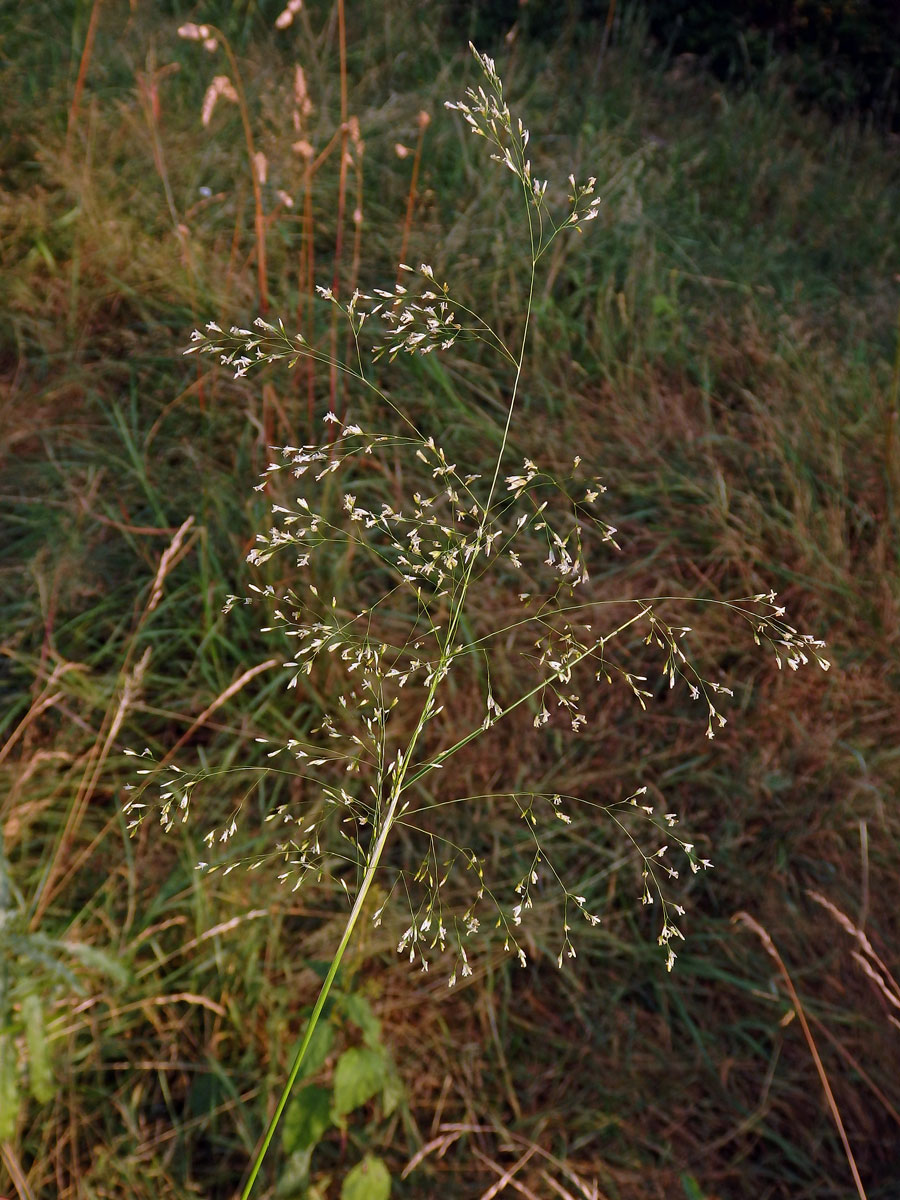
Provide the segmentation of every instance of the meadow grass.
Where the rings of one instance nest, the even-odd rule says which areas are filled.
[[[869,1196],[890,1195],[897,1110],[890,1002],[852,956],[855,941],[807,891],[821,892],[865,929],[889,966],[896,936],[897,452],[891,381],[896,321],[897,167],[877,141],[796,113],[783,91],[726,95],[698,77],[648,72],[638,22],[621,31],[586,103],[576,83],[595,69],[590,47],[514,45],[503,76],[542,137],[547,175],[599,168],[603,213],[576,246],[560,250],[536,307],[538,339],[514,444],[565,465],[572,448],[603,467],[626,552],[599,587],[733,596],[773,582],[803,626],[826,634],[839,670],[829,677],[785,676],[736,647],[726,622],[707,631],[707,659],[736,689],[734,722],[707,748],[689,706],[660,695],[648,728],[623,700],[598,704],[578,749],[498,740],[459,761],[452,790],[480,794],[502,779],[553,778],[554,791],[632,789],[650,777],[714,854],[716,874],[691,886],[689,939],[671,978],[659,970],[651,931],[633,907],[638,875],[617,841],[579,824],[552,848],[605,920],[562,973],[556,969],[557,913],[536,899],[527,974],[489,955],[460,990],[412,975],[392,957],[400,926],[370,931],[347,965],[355,987],[370,999],[406,1086],[406,1102],[386,1117],[375,1103],[316,1150],[315,1177],[337,1180],[367,1151],[389,1161],[397,1196],[480,1195],[525,1156],[514,1179],[535,1193],[642,1197],[684,1195],[846,1196],[851,1178],[790,1000],[760,942],[729,918],[745,909],[767,929],[788,965],[828,1073]],[[178,756],[218,767],[263,764],[256,736],[291,737],[314,726],[328,692],[287,705],[276,668],[245,675],[274,656],[253,618],[220,605],[251,580],[243,560],[265,506],[246,486],[266,464],[270,443],[308,438],[309,379],[236,380],[195,368],[178,354],[191,326],[226,311],[244,324],[259,309],[252,186],[237,110],[223,103],[204,130],[198,116],[215,65],[156,19],[104,7],[68,161],[65,128],[89,13],[73,12],[73,51],[3,29],[7,123],[0,202],[8,316],[3,325],[2,721],[5,841],[19,941],[4,943],[7,969],[42,1000],[55,1093],[45,1104],[29,1097],[20,990],[10,1013],[22,1067],[17,1124],[2,1146],[3,1185],[23,1196],[230,1195],[256,1145],[341,922],[342,897],[327,889],[283,898],[261,877],[198,878],[196,833],[128,840],[117,808],[131,769],[122,748],[148,743],[160,758],[191,731]],[[408,12],[366,23],[348,6],[348,103],[364,138],[363,269],[383,279],[399,258],[410,185],[419,114],[460,93],[469,65]],[[324,150],[341,118],[336,17],[324,9],[309,16],[312,40],[288,41],[231,8],[220,17],[241,64],[257,143],[269,159],[267,279],[272,310],[305,306],[302,157],[292,153],[293,62],[301,56],[314,108],[306,135]],[[522,313],[523,281],[493,251],[514,237],[499,188],[461,132],[442,119],[427,126],[407,250],[490,294],[503,330]],[[449,454],[503,425],[502,393],[487,360],[425,361],[398,398],[416,418],[440,424]],[[332,273],[339,175],[335,150],[310,188],[317,264]],[[479,816],[486,857],[512,877],[524,849],[514,824],[488,808]],[[292,795],[290,779],[271,777],[256,791],[244,849],[260,848],[253,826]],[[452,697],[455,719],[475,716],[477,705],[464,688]],[[160,563],[191,515],[151,608]],[[316,414],[329,404],[328,377],[313,381]],[[335,1018],[336,1054],[359,1035]],[[294,190],[295,209],[278,210],[275,186]],[[348,222],[342,270],[352,270],[353,228]],[[216,803],[229,813],[236,794],[223,784]]]

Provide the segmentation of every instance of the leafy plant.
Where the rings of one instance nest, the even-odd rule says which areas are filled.
[[[389,1053],[382,1042],[380,1023],[363,995],[332,989],[329,1020],[319,1023],[304,1059],[301,1078],[306,1082],[296,1092],[285,1110],[281,1130],[281,1140],[287,1159],[279,1177],[276,1192],[279,1196],[315,1195],[314,1189],[325,1181],[310,1184],[311,1161],[314,1151],[328,1131],[335,1128],[346,1129],[350,1115],[377,1098],[385,1118],[394,1112],[403,1097],[402,1083]],[[367,1197],[371,1200],[386,1200],[390,1193],[390,1173],[381,1158],[368,1154],[346,1175],[341,1192],[342,1200]],[[362,1036],[362,1045],[350,1045],[337,1057],[328,1087],[311,1081],[321,1070],[333,1047],[336,1018],[357,1027]]]
[[[14,884],[0,828],[0,1141],[9,1141],[15,1134],[22,1098],[22,1080],[27,1078],[27,1091],[38,1104],[48,1104],[58,1092],[53,1069],[48,1009],[62,997],[85,993],[77,968],[99,970],[121,982],[128,979],[128,971],[102,950],[75,941],[55,938],[31,927],[25,901]]]
[[[555,888],[562,909],[557,964],[576,955],[575,917],[595,926],[602,918],[553,860],[556,834],[578,808],[606,820],[633,847],[640,870],[640,900],[661,909],[656,936],[671,971],[684,908],[671,892],[683,863],[693,874],[712,866],[676,829],[677,817],[649,800],[647,785],[618,800],[566,795],[541,785],[470,796],[444,795],[442,780],[467,746],[508,727],[515,736],[578,736],[588,723],[595,690],[621,685],[642,710],[658,691],[646,672],[655,668],[663,692],[682,685],[703,710],[707,738],[727,723],[721,705],[732,691],[700,670],[690,650],[691,629],[668,615],[690,605],[725,604],[753,640],[793,670],[814,660],[827,670],[822,642],[791,627],[770,591],[726,602],[675,596],[609,595],[591,584],[597,570],[612,576],[617,532],[606,516],[605,484],[576,455],[562,471],[516,450],[513,430],[532,327],[536,280],[550,246],[597,217],[596,178],[580,183],[571,174],[565,206],[531,168],[528,129],[511,113],[493,60],[475,52],[484,82],[450,105],[512,177],[523,215],[524,312],[514,339],[464,301],[428,264],[400,267],[401,282],[342,299],[334,286],[317,290],[346,327],[351,353],[344,358],[275,322],[259,316],[250,328],[209,323],[187,352],[214,355],[241,377],[258,365],[307,361],[341,373],[361,415],[329,409],[321,441],[280,449],[257,488],[271,499],[272,525],[258,536],[248,560],[266,574],[287,554],[303,583],[262,582],[225,605],[263,605],[268,630],[289,648],[289,688],[334,695],[310,741],[292,738],[271,747],[272,768],[247,768],[258,778],[275,768],[295,775],[301,796],[269,815],[280,834],[271,853],[228,857],[243,816],[241,808],[207,831],[204,871],[257,869],[277,854],[282,884],[296,891],[306,880],[332,877],[347,892],[350,911],[278,1104],[242,1193],[249,1196],[279,1123],[300,1171],[325,1129],[326,1096],[309,1083],[290,1106],[291,1090],[315,1059],[316,1041],[343,957],[379,881],[381,896],[369,918],[378,926],[394,893],[407,901],[409,917],[396,948],[425,971],[447,953],[449,986],[472,973],[473,947],[495,929],[505,949],[527,965],[527,923],[537,895]],[[508,386],[503,430],[487,461],[478,446],[464,468],[443,447],[439,415],[425,407],[417,419],[396,404],[379,372],[397,360],[446,352],[469,341],[492,355]],[[156,803],[138,789],[126,805],[133,829],[154,809],[166,831],[189,819],[197,789],[217,772],[167,766]],[[385,1087],[375,1046],[347,1049],[335,1072],[326,1118],[338,1121]],[[518,814],[527,847],[508,880],[489,878],[478,822],[498,804]],[[345,1179],[345,1195],[376,1195],[383,1172],[371,1159]],[[457,687],[480,697],[478,719],[460,728],[447,709]],[[463,840],[448,817],[465,804],[472,812],[471,830]],[[520,658],[532,675],[522,684],[509,665]],[[142,772],[157,779],[153,756],[145,750]],[[397,495],[409,479],[411,496]]]

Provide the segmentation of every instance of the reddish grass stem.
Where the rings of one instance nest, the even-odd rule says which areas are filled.
[[[267,265],[266,246],[266,226],[257,156],[245,91],[236,58],[226,37],[220,30],[216,28],[215,35],[220,38],[232,71],[248,156],[254,200],[255,218],[255,234],[259,303],[260,315],[265,315],[268,309]]]
[[[71,143],[76,127],[80,109],[80,103],[88,70],[90,65],[96,33],[99,21],[99,14],[102,0],[94,0],[92,7],[76,80],[68,115],[65,152],[66,158],[70,157]]]
[[[343,246],[343,230],[346,202],[349,126],[348,119],[348,99],[346,45],[346,30],[344,0],[337,0],[338,34],[340,69],[340,150],[339,179],[337,203],[335,247],[332,281],[332,290],[336,299],[340,293],[340,271]],[[338,375],[337,363],[337,333],[338,311],[336,305],[332,309],[331,332],[331,364],[329,372],[329,398],[331,411],[336,411]]]
[[[419,112],[418,119],[419,133],[415,150],[411,177],[400,248],[399,263],[405,263],[415,204],[417,196],[418,179],[424,143],[425,131],[430,123],[430,115],[423,110]],[[402,281],[398,274],[398,283]]]

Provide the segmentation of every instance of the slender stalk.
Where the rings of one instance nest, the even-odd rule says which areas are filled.
[[[155,167],[162,186],[174,233],[181,250],[182,260],[187,272],[190,294],[191,310],[195,323],[198,319],[196,266],[190,240],[178,213],[166,163],[160,131],[159,80],[174,70],[174,63],[161,68],[156,68],[154,52],[152,46],[146,61],[146,73],[136,72],[139,99],[150,136]],[[197,390],[199,406],[202,412],[205,407],[203,373],[197,363]]]
[[[343,228],[346,199],[349,127],[346,46],[346,34],[344,0],[337,0],[338,32],[340,71],[340,155],[336,223],[336,233],[333,272],[332,290],[335,297],[340,296],[340,282],[343,245]],[[337,396],[338,374],[334,365],[330,371],[329,390],[331,411],[337,412]],[[331,336],[331,358],[335,363],[337,359],[337,324],[338,316],[336,308],[332,313]]]
[[[315,269],[314,224],[312,187],[313,171],[308,163],[304,174],[303,227],[303,241],[300,257],[300,277],[298,289],[298,328],[304,331],[310,340],[314,340]],[[310,357],[306,362],[307,369],[305,373],[307,401],[307,416],[310,440],[313,436],[314,421],[315,365]]]
[[[258,288],[260,313],[264,315],[268,310],[268,297],[266,251],[266,226],[258,164],[248,106],[242,80],[236,58],[227,39],[220,29],[214,29],[216,36],[220,38],[232,71],[248,156],[254,199]]]
[[[338,142],[339,133],[335,132],[322,152],[313,159],[309,157],[304,172],[304,191],[302,229],[303,239],[299,263],[298,288],[298,327],[305,332],[308,340],[313,341],[315,333],[315,249],[313,203],[313,181],[318,171],[327,159]],[[307,419],[311,437],[313,436],[315,387],[315,362],[309,357],[306,364]]]
[[[361,914],[396,818],[404,788],[404,781],[419,739],[433,707],[434,697],[444,673],[439,668],[435,673],[427,691],[421,714],[405,750],[397,761],[397,767],[391,789],[390,800],[369,858],[364,876],[339,943],[320,991],[301,1044],[296,1054],[289,1074],[239,1200],[248,1200],[254,1184],[289,1099],[343,958]],[[449,639],[441,654],[440,667],[446,667],[451,656],[452,641]],[[455,615],[457,619],[461,613],[466,593],[463,588]]]
[[[419,114],[418,120],[419,132],[414,156],[401,242],[398,262],[406,263],[408,245],[417,194],[418,180],[424,143],[425,131],[430,121],[430,115],[423,110]],[[398,282],[402,281],[398,274]]]
[[[355,205],[352,217],[354,229],[352,256],[348,292],[352,294],[358,286],[362,251],[364,193],[363,156],[365,145],[360,134],[358,121],[354,117],[350,122],[350,136],[353,147],[353,160],[356,176],[356,188]],[[351,344],[355,342],[351,329],[347,334],[345,354],[345,359],[350,356]],[[347,406],[346,392],[340,414],[342,422],[346,420]]]
[[[400,795],[398,790],[392,801],[382,829],[374,848],[355,902],[313,1009],[304,1037],[296,1054],[289,1074],[241,1195],[241,1200],[248,1200],[298,1076],[344,955],[364,906],[390,832]]]

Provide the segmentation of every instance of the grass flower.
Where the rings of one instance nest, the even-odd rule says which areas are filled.
[[[293,367],[302,359],[337,372],[387,415],[382,424],[328,410],[318,440],[276,449],[258,486],[269,499],[269,527],[259,531],[247,560],[257,568],[288,559],[291,585],[262,584],[224,606],[254,605],[285,652],[285,686],[299,691],[327,676],[337,700],[308,738],[272,742],[269,757],[303,782],[305,801],[281,805],[269,818],[275,838],[271,854],[248,859],[229,855],[243,819],[239,808],[205,833],[204,871],[255,870],[274,857],[281,886],[294,892],[309,879],[336,878],[351,900],[347,922],[274,1117],[243,1193],[248,1197],[375,879],[386,896],[371,919],[380,925],[390,900],[409,908],[396,950],[425,972],[446,956],[449,987],[470,976],[477,947],[492,930],[523,967],[528,963],[527,927],[539,895],[555,891],[561,909],[557,965],[577,957],[576,919],[586,935],[602,918],[554,861],[554,834],[579,812],[610,822],[639,862],[640,902],[659,913],[658,941],[668,971],[674,966],[684,910],[670,892],[681,871],[702,872],[713,864],[677,833],[677,815],[649,801],[646,786],[609,802],[536,788],[438,800],[433,785],[468,745],[524,715],[538,738],[557,731],[577,740],[591,721],[597,688],[620,687],[645,711],[656,693],[645,666],[653,660],[666,691],[681,687],[704,708],[705,735],[712,740],[727,721],[721,709],[732,691],[703,675],[691,651],[691,627],[670,622],[668,612],[722,602],[675,596],[628,596],[602,601],[591,591],[592,573],[620,553],[605,484],[576,457],[566,473],[530,457],[514,457],[509,443],[527,357],[536,276],[542,258],[558,237],[595,219],[600,205],[596,178],[568,178],[564,204],[531,167],[529,130],[510,112],[493,59],[475,52],[483,82],[449,107],[490,147],[490,156],[511,174],[528,234],[528,298],[515,342],[502,335],[427,264],[401,266],[399,282],[341,299],[326,285],[317,292],[346,328],[352,353],[345,361],[261,315],[247,328],[208,322],[185,353],[209,355],[241,377],[276,362]],[[503,434],[490,458],[462,464],[391,400],[372,364],[458,350],[467,340],[486,347],[509,382]],[[443,818],[452,804],[503,804],[520,821],[527,853],[514,879],[496,884],[475,838],[465,842]],[[773,593],[738,598],[725,605],[756,643],[793,670],[814,661],[827,670],[821,641],[788,625]],[[133,829],[154,809],[167,831],[191,818],[200,787],[213,773],[168,766],[154,805],[138,790],[125,808]],[[458,679],[480,696],[479,714],[468,726],[455,729],[444,713],[450,684]],[[411,492],[390,502],[371,487],[372,463],[401,464]],[[511,656],[527,664],[531,681],[517,691],[507,683]],[[519,608],[499,615],[489,597],[513,590]],[[394,842],[401,833],[417,861],[394,854]],[[358,564],[339,583],[334,562]],[[216,96],[229,94],[220,76]]]

